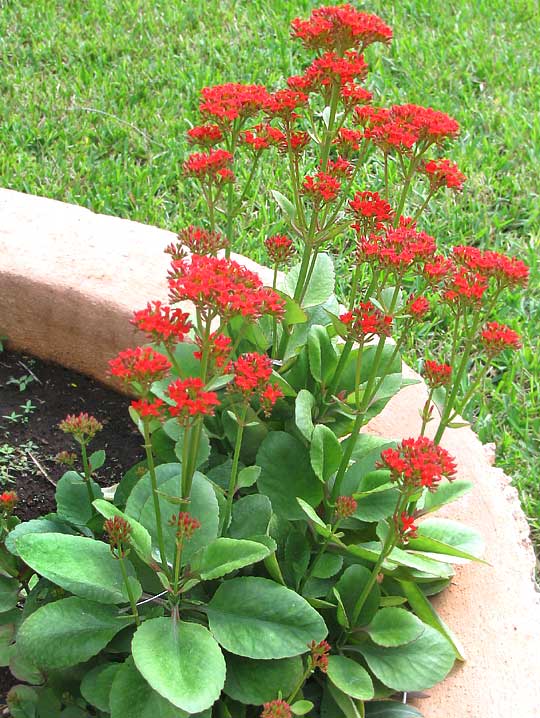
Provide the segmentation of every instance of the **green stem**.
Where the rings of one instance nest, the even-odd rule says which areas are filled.
[[[81,442],[81,451],[84,476],[86,486],[89,499],[90,508],[93,514],[94,511],[93,502],[95,498],[93,492],[91,482],[91,470],[87,456],[86,445],[85,443]]]
[[[434,390],[435,389],[431,388],[427,399],[422,412],[422,423],[421,427],[420,436],[424,436],[425,431],[427,424],[429,420],[429,407],[430,407]]]
[[[364,587],[355,605],[352,616],[352,626],[356,625],[362,609],[371,591],[377,580],[381,568],[384,561],[391,552],[395,546],[395,533],[390,530],[388,536],[385,542],[378,559],[372,571],[370,578]]]
[[[125,565],[124,560],[121,556],[118,556],[118,559],[122,574],[132,611],[132,613],[135,619],[136,626],[140,626],[140,621],[137,607],[136,603],[129,580],[127,572]]]
[[[337,365],[333,376],[326,393],[328,397],[331,397],[335,392],[342,373],[346,365],[354,343],[352,339],[347,339],[344,345]]]
[[[181,556],[182,558],[183,541],[179,541],[176,546],[174,566],[173,583],[173,587],[174,595],[177,596],[178,594],[178,588],[180,580]]]
[[[224,515],[222,531],[226,531],[229,523],[232,511],[232,506],[237,483],[239,460],[245,423],[248,407],[247,401],[243,408],[242,414],[238,422],[238,429],[237,431],[230,479],[227,494],[227,498]]]
[[[151,441],[149,426],[149,419],[143,418],[144,446],[146,454],[148,469],[151,482],[154,511],[156,522],[156,528],[160,557],[163,570],[168,576],[168,566],[166,557],[165,544],[163,534],[163,530],[161,510],[159,499],[157,479]]]
[[[308,658],[308,666],[304,672],[301,678],[287,699],[286,702],[290,705],[293,703],[297,695],[306,681],[309,677],[313,671],[311,664],[311,660],[312,659]]]

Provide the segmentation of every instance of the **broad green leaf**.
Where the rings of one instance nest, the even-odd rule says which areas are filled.
[[[363,711],[363,702],[358,705],[356,701],[336,687],[331,681],[326,681],[323,690],[323,697],[321,707],[321,714],[322,718],[364,718]]]
[[[130,656],[124,664],[119,664],[119,669],[114,679],[110,694],[110,704],[111,718],[187,718],[188,714],[180,710],[154,690],[141,675],[134,664],[133,660]]]
[[[366,706],[366,718],[422,718],[423,715],[415,708],[409,705],[393,701],[386,700],[384,701],[377,701],[369,702]]]
[[[361,466],[354,464],[348,469],[344,482],[344,491],[348,491],[349,487],[356,484],[356,488],[351,493],[357,493],[374,492],[358,498],[358,506],[354,516],[362,521],[371,522],[386,518],[393,514],[400,496],[399,491],[392,486],[388,486],[390,474],[385,470],[376,470],[363,475]],[[387,490],[379,491],[378,489],[387,485]]]
[[[338,362],[338,358],[325,326],[315,325],[310,327],[307,340],[308,355],[310,370],[313,377],[319,383],[327,384],[333,376],[336,367]]]
[[[331,536],[331,531],[325,523],[319,516],[311,505],[299,498],[297,498],[297,501],[300,506],[309,519],[313,522],[318,533],[326,537]]]
[[[404,550],[397,547],[395,547],[387,558],[388,563],[412,568],[439,578],[450,578],[453,574],[453,570],[447,563],[440,561],[422,554]]]
[[[436,490],[433,492],[426,491],[425,497],[418,503],[423,512],[432,512],[437,510],[442,506],[456,500],[470,491],[473,487],[473,482],[463,479],[458,479],[451,482],[446,480],[440,483]]]
[[[18,604],[19,582],[17,579],[6,576],[0,575],[0,612],[5,612],[11,610]]]
[[[208,434],[203,428],[200,438],[195,465],[195,468],[198,468],[204,464],[209,458],[211,449]],[[174,446],[174,452],[180,463],[182,459],[183,444],[184,442],[184,428],[179,426],[178,429],[176,442]]]
[[[336,472],[339,467],[343,454],[340,443],[332,430],[328,427],[322,424],[317,424],[314,429],[311,437],[310,456],[311,465],[317,477],[323,482],[328,481],[332,475]]]
[[[393,374],[401,373],[401,359],[398,353],[395,357],[393,356],[395,347],[387,342],[384,346],[381,358],[377,367],[375,367],[375,362],[378,345],[375,343],[368,346],[363,349],[363,353],[361,367],[361,384],[367,381],[375,370],[375,376],[380,376],[384,373]],[[356,381],[356,366],[358,349],[353,349],[351,352],[337,386],[337,392],[346,391],[348,394],[354,392]]]
[[[116,489],[114,496],[114,504],[122,508],[124,508],[131,492],[140,479],[148,470],[146,460],[139,462],[130,468],[123,476]]]
[[[57,483],[55,496],[57,507],[57,512],[60,518],[64,519],[75,525],[80,526],[86,525],[93,515],[93,510],[89,500],[88,491],[85,480],[75,471],[67,471]],[[102,498],[102,492],[99,486],[95,482],[91,480],[91,484],[94,498]]]
[[[389,647],[404,645],[419,638],[424,631],[425,625],[415,615],[405,609],[388,607],[378,610],[370,624],[365,629],[375,643],[381,646]]]
[[[23,655],[19,649],[18,644],[15,643],[10,646],[9,653],[9,669],[13,676],[19,680],[32,685],[39,685],[45,682],[45,675],[41,670],[36,667],[28,657]],[[0,626],[0,631],[3,629]]]
[[[81,683],[80,690],[83,697],[87,702],[101,711],[110,712],[109,702],[112,685],[118,671],[122,665],[118,663],[106,663],[98,666],[86,673]]]
[[[194,554],[216,538],[218,533],[219,511],[216,495],[209,481],[200,472],[195,472],[189,510],[191,515],[200,521],[201,525],[183,549],[182,560],[184,564],[190,561]],[[152,537],[153,543],[157,547],[157,529],[150,477],[147,473],[132,490],[126,506],[126,513],[134,518],[146,528]],[[155,469],[159,491],[166,495],[179,496],[179,487],[181,472],[181,464],[162,464]],[[175,552],[175,528],[167,523],[172,514],[177,513],[178,507],[168,502],[164,495],[159,495],[159,501],[167,558],[172,563]]]
[[[212,580],[223,576],[234,571],[262,560],[272,552],[267,547],[260,543],[248,540],[219,537],[202,550],[201,555],[194,558],[192,569],[198,572],[203,580]]]
[[[232,518],[228,532],[231,537],[236,538],[248,538],[258,535],[266,534],[272,514],[272,507],[269,498],[261,494],[253,494],[241,498],[233,503]]]
[[[343,563],[343,557],[339,555],[330,553],[325,553],[319,559],[313,571],[313,576],[316,578],[326,579],[336,575],[341,570]]]
[[[226,658],[227,668],[227,674],[224,691],[228,696],[242,703],[250,705],[260,705],[266,702],[276,699],[278,695],[288,696],[301,680],[303,673],[303,664],[299,656],[277,660],[254,660],[243,657],[228,654]]]
[[[280,208],[288,217],[290,221],[294,220],[296,216],[296,210],[294,205],[287,197],[277,190],[270,190],[270,191]]]
[[[332,260],[328,254],[324,253],[319,253],[316,259],[315,266],[306,292],[302,304],[303,308],[313,307],[322,304],[328,300],[334,292],[335,278],[335,273]],[[282,281],[278,287],[290,296],[294,296],[300,272],[300,263],[290,269],[283,277]]]
[[[321,483],[314,474],[310,463],[308,451],[300,442],[286,432],[271,431],[261,445],[257,457],[257,465],[261,466],[262,471],[258,481],[258,488],[261,493],[268,496],[272,504],[273,511],[283,518],[291,520],[304,518],[304,514],[296,500],[298,496],[312,506],[316,507],[321,503],[323,496],[323,488]]]
[[[207,611],[210,629],[218,641],[225,649],[234,654],[257,659],[277,659],[299,655],[307,651],[307,644],[313,640],[319,642],[327,636],[327,629],[321,616],[297,593],[268,579],[255,577],[239,577],[223,583],[218,589],[208,605]]]
[[[290,325],[299,324],[306,322],[308,318],[306,313],[294,299],[287,294],[277,289],[276,292],[285,302],[283,318],[286,324]]]
[[[117,516],[126,520],[131,528],[130,539],[130,544],[144,563],[149,563],[152,561],[152,546],[150,534],[145,528],[134,519],[123,512],[110,502],[102,499],[98,499],[93,502],[94,506],[99,513],[107,519]]]
[[[390,440],[385,438],[362,433],[356,438],[351,458],[355,462],[359,462],[369,457],[370,461],[366,466],[364,473],[367,473],[375,468],[375,462],[380,459],[380,452],[387,448],[396,446],[396,442]]]
[[[171,619],[163,617],[145,621],[137,630],[132,641],[133,659],[138,670],[154,690],[177,707],[189,713],[197,713],[210,707],[218,698],[225,682],[225,661],[218,645],[208,630],[199,624],[182,622],[174,624]]]
[[[16,629],[14,624],[8,623],[9,624],[0,625],[0,666],[4,667],[9,665],[11,650],[11,645],[14,638]]]
[[[305,389],[301,389],[297,394],[295,402],[295,422],[298,429],[307,440],[310,441],[314,428],[312,416],[312,411],[315,405],[315,399],[311,393]]]
[[[455,658],[454,650],[448,641],[436,630],[426,624],[424,632],[418,639],[403,646],[388,648],[376,645],[370,641],[359,645],[359,649],[367,662],[371,671],[388,687],[398,691],[421,691],[430,688],[444,679],[452,668]]]
[[[33,519],[29,521],[20,523],[6,536],[5,543],[7,549],[14,555],[18,555],[16,544],[17,539],[25,534],[40,533],[59,533],[74,534],[74,530],[63,521],[45,518]]]
[[[29,686],[21,685],[16,685],[11,688],[8,693],[6,698],[9,711],[9,715],[13,718],[34,718],[36,715],[36,709],[38,701],[38,695],[37,690]]]
[[[353,625],[352,620],[356,604],[364,588],[370,579],[372,572],[365,567],[357,564],[348,567],[343,573],[335,587],[340,597],[350,625]],[[356,625],[364,625],[370,622],[375,614],[378,608],[380,600],[380,590],[378,584],[375,583],[369,594],[367,599],[359,615],[358,620]]]
[[[65,668],[86,661],[101,651],[117,633],[133,621],[128,617],[120,617],[116,608],[77,597],[69,597],[40,607],[20,625],[17,637],[17,643],[22,654],[27,657],[39,668],[43,668],[48,671]]]
[[[261,467],[254,465],[243,468],[238,474],[237,481],[237,489],[248,488],[254,485],[257,481],[261,471]]]
[[[92,471],[96,471],[104,465],[106,459],[106,455],[104,450],[99,450],[92,453],[88,458],[90,467]]]
[[[300,582],[308,568],[311,556],[311,545],[304,533],[298,530],[292,530],[287,537],[285,545],[285,568],[289,569],[294,584],[297,588]]]
[[[370,700],[374,695],[373,683],[367,671],[357,662],[349,658],[339,655],[330,655],[328,661],[328,666],[327,675],[330,680],[337,688],[350,697],[361,700]]]
[[[482,537],[477,531],[455,521],[441,518],[430,518],[419,523],[417,538],[411,539],[408,547],[413,550],[444,554],[472,560],[478,560],[484,552],[484,543]]]
[[[21,558],[36,572],[62,588],[80,597],[106,604],[125,603],[129,600],[118,560],[112,556],[109,546],[103,542],[85,537],[51,533],[49,534],[27,534],[17,539],[17,549]],[[134,571],[127,561],[125,565],[129,576],[134,578]]]
[[[301,716],[305,715],[310,712],[314,708],[314,704],[310,701],[306,700],[298,700],[293,703],[290,707],[292,715]]]

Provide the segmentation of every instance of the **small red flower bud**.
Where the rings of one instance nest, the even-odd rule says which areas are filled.
[[[187,512],[181,512],[177,515],[173,515],[169,521],[169,525],[176,527],[176,537],[178,541],[188,540],[191,539],[195,531],[200,528],[201,524],[197,519],[193,517]]]
[[[424,374],[426,382],[431,389],[446,386],[451,382],[452,369],[448,364],[440,364],[434,361],[426,360],[424,364]]]
[[[318,643],[312,641],[308,646],[310,649],[310,654],[311,666],[313,670],[317,669],[326,674],[328,666],[328,655],[331,649],[330,644],[324,640]]]
[[[521,342],[519,334],[505,325],[495,322],[489,322],[481,333],[481,341],[489,357],[495,356],[507,348],[517,350],[521,348]]]
[[[18,494],[14,491],[7,491],[0,494],[0,512],[6,515],[11,514],[16,505],[18,501]]]
[[[402,512],[397,522],[396,528],[400,536],[404,539],[415,538],[417,529],[418,528],[414,522],[415,521],[415,517],[404,512]]]
[[[73,467],[77,459],[77,455],[75,453],[66,451],[62,451],[57,453],[54,459],[57,464]]]
[[[276,700],[269,702],[263,704],[263,710],[261,713],[261,718],[292,718],[291,708],[287,702],[281,699],[276,699]]]
[[[295,250],[292,240],[283,235],[274,235],[266,239],[264,243],[270,258],[274,264],[278,265],[285,264],[293,255]]]
[[[353,497],[349,496],[339,496],[336,501],[335,514],[337,519],[344,519],[352,516],[355,512],[358,506],[357,502]]]
[[[99,432],[103,429],[103,425],[93,416],[85,412],[76,415],[69,415],[58,424],[58,428],[64,433],[71,434],[78,443],[85,444],[89,443],[95,436]]]
[[[104,530],[107,535],[111,551],[116,558],[124,558],[127,554],[126,547],[130,544],[131,526],[125,519],[119,516],[114,516],[110,519],[107,519],[104,523]]]

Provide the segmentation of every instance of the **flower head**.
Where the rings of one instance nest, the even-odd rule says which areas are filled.
[[[149,347],[137,347],[121,351],[116,358],[109,361],[110,373],[128,384],[134,385],[141,393],[146,394],[149,390],[152,383],[165,378],[171,367],[169,360],[162,354]]]
[[[340,321],[347,326],[348,336],[356,341],[362,342],[376,335],[383,336],[390,336],[392,324],[392,317],[385,314],[369,301],[360,303],[356,308],[339,316]]]
[[[61,465],[72,467],[74,466],[77,460],[77,455],[73,452],[65,451],[65,450],[56,454],[54,458],[55,462]]]
[[[272,407],[282,393],[277,384],[268,384],[272,373],[272,362],[267,355],[252,352],[242,355],[233,363],[234,379],[230,389],[239,392],[243,397],[245,401],[249,401],[252,397],[258,397],[265,412],[270,413]]]
[[[216,392],[210,391],[204,391],[204,383],[200,378],[194,377],[189,377],[186,379],[179,379],[171,383],[167,389],[167,394],[174,404],[168,408],[171,415],[177,417],[181,424],[187,426],[191,424],[195,419],[201,416],[213,416],[215,411],[215,407],[219,405],[219,401]]]
[[[343,519],[348,518],[354,514],[358,506],[357,501],[353,497],[349,496],[340,496],[336,499],[335,514],[337,519]]]
[[[423,149],[433,144],[440,144],[446,139],[456,137],[459,131],[459,125],[455,120],[444,113],[433,109],[410,104],[393,106],[388,110],[376,112],[374,108],[360,107],[356,110],[356,119],[365,122],[366,127],[365,136],[385,152],[396,151],[400,153],[407,153],[416,145],[422,144]]]
[[[185,252],[182,247],[187,248],[191,253],[203,255],[209,255],[216,256],[219,250],[225,249],[229,246],[229,242],[225,236],[218,232],[207,230],[201,227],[191,225],[186,228],[180,230],[177,236],[179,246],[171,245],[165,250],[174,259],[181,259],[185,256]]]
[[[291,706],[285,701],[281,699],[277,699],[263,704],[263,709],[260,715],[260,718],[292,718]]]
[[[268,99],[268,93],[265,87],[260,85],[246,85],[238,83],[226,83],[226,84],[203,88],[201,92],[201,101],[199,107],[201,114],[209,120],[218,124],[221,129],[228,130],[233,121],[239,118],[242,121],[254,116],[264,107]]]
[[[204,125],[196,126],[187,131],[188,142],[195,145],[199,145],[203,147],[211,147],[223,140],[223,134],[219,126],[214,124],[206,124]]]
[[[0,494],[0,511],[3,515],[7,515],[11,514],[15,507],[18,501],[18,494],[14,491],[5,491]]]
[[[231,338],[223,334],[216,332],[212,332],[209,337],[207,344],[207,356],[209,365],[209,369],[213,372],[218,369],[220,373],[227,372],[230,367],[229,361],[232,349],[232,342]],[[198,351],[194,352],[194,357],[201,360],[203,353],[203,340],[197,336],[196,341],[199,347]]]
[[[103,425],[93,416],[85,412],[75,415],[68,415],[59,423],[58,428],[63,432],[71,435],[80,444],[87,444],[103,429]]]
[[[381,454],[382,466],[389,469],[393,480],[408,488],[417,488],[426,487],[430,490],[435,490],[439,482],[444,478],[451,480],[455,477],[456,466],[450,454],[443,448],[436,444],[429,438],[422,436],[418,438],[404,439],[396,449],[391,448],[384,450]]]
[[[178,515],[173,515],[169,521],[169,525],[176,527],[176,539],[181,542],[185,539],[190,540],[195,532],[197,530],[201,527],[201,523],[187,512],[179,512]]]
[[[451,381],[452,370],[451,366],[443,363],[439,363],[431,360],[426,360],[424,363],[424,375],[426,382],[430,388],[434,389],[438,387],[448,386]]]
[[[135,325],[140,331],[145,332],[152,341],[157,342],[162,342],[167,345],[184,341],[192,326],[189,320],[189,314],[162,304],[163,303],[159,301],[148,303],[146,308],[135,312],[131,323]]]
[[[307,21],[296,17],[291,24],[291,34],[293,38],[300,39],[307,48],[317,50],[325,50],[329,49],[341,52],[351,47],[364,49],[369,45],[376,42],[389,43],[392,38],[392,29],[377,15],[358,12],[350,3],[342,5],[321,7],[314,9]]]
[[[350,156],[351,153],[359,150],[360,144],[364,137],[364,131],[346,128],[339,129],[333,142],[337,147],[339,153],[344,156]]]
[[[264,243],[269,256],[273,263],[278,266],[287,263],[294,254],[295,251],[293,241],[285,235],[274,235],[267,238]]]
[[[498,354],[508,348],[515,350],[521,349],[521,340],[519,334],[507,326],[496,322],[489,322],[485,327],[481,333],[481,341],[488,355],[492,357]]]
[[[296,89],[286,88],[275,92],[269,95],[264,108],[267,115],[272,118],[280,118],[289,123],[298,117],[297,110],[307,105],[308,99],[308,95]]]
[[[285,136],[281,130],[273,127],[267,123],[260,123],[251,129],[243,132],[240,137],[240,141],[247,147],[251,149],[256,153],[269,148],[278,146],[283,140]]]
[[[454,261],[460,266],[482,277],[486,280],[493,279],[500,288],[514,288],[527,285],[529,274],[529,268],[523,261],[492,250],[481,250],[475,247],[463,246],[455,246],[452,251]]]
[[[346,159],[344,157],[338,156],[335,160],[329,159],[327,163],[327,173],[332,176],[339,179],[350,179],[354,171],[354,165]]]
[[[423,163],[419,166],[419,171],[426,175],[429,181],[431,193],[437,191],[439,188],[444,187],[458,191],[462,189],[466,176],[460,172],[457,164],[447,159],[441,159],[439,160],[430,160]]]
[[[109,542],[111,551],[116,558],[124,558],[127,554],[126,548],[129,544],[132,530],[131,525],[122,517],[116,515],[105,521],[103,527]]]
[[[230,169],[230,165],[233,159],[233,155],[228,151],[220,149],[211,149],[206,153],[194,153],[189,155],[183,166],[184,171],[187,176],[193,177],[202,181],[212,182],[218,185],[234,181],[234,175]]]
[[[355,223],[351,226],[362,236],[366,236],[372,233],[380,230],[393,219],[393,212],[389,203],[381,197],[378,192],[366,191],[361,192],[356,192],[352,200],[349,201],[349,208],[355,219]]]
[[[436,251],[436,243],[434,238],[422,231],[417,231],[414,226],[401,224],[397,227],[388,227],[382,235],[373,233],[368,237],[360,237],[357,246],[357,262],[368,262],[378,269],[387,269],[401,275],[408,270],[433,258]]]
[[[310,654],[311,668],[314,670],[318,668],[321,672],[326,673],[328,668],[328,654],[330,653],[331,647],[327,641],[324,640],[318,643],[312,641],[308,646],[310,649]]]
[[[445,279],[445,287],[442,297],[450,305],[454,306],[458,305],[472,307],[479,307],[482,303],[485,293],[488,288],[488,282],[486,277],[478,272],[472,271],[465,267],[456,267],[453,272],[449,273]]]
[[[340,181],[333,176],[324,172],[320,171],[314,176],[307,175],[302,186],[302,190],[303,194],[310,198],[314,203],[327,203],[336,199],[341,187]]]
[[[153,400],[142,399],[131,402],[131,407],[142,417],[162,418],[166,413],[168,407],[163,400],[157,398]]]
[[[402,512],[397,522],[397,528],[398,532],[402,539],[406,541],[411,538],[416,538],[416,532],[418,528],[415,523],[415,517],[407,514],[406,512]]]
[[[424,296],[420,296],[410,295],[406,305],[406,310],[408,314],[416,320],[418,320],[424,317],[430,309],[430,304],[428,299]]]

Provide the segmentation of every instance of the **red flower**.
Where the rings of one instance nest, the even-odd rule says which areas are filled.
[[[210,334],[208,342],[208,354],[209,368],[212,370],[217,369],[221,372],[228,372],[230,366],[229,361],[232,348],[232,341],[230,337],[220,333],[215,332]],[[194,353],[194,357],[198,359],[202,359],[202,339],[196,336],[196,341],[200,349]]]
[[[326,173],[320,171],[314,176],[306,175],[302,188],[303,193],[315,202],[326,203],[333,201],[337,197],[342,184],[334,177]]]
[[[260,85],[245,85],[237,83],[226,83],[226,84],[203,88],[201,92],[201,102],[198,108],[204,116],[210,118],[222,127],[228,128],[231,123],[238,118],[244,120],[257,114],[264,106],[268,99],[268,93],[265,87]]]
[[[172,365],[165,356],[148,347],[137,347],[133,349],[127,349],[119,353],[117,357],[109,361],[110,373],[127,383],[138,384],[143,394],[147,392],[153,382],[163,379],[168,373]]]
[[[15,507],[18,501],[18,494],[14,491],[5,491],[0,494],[0,512],[6,515],[11,513]]]
[[[216,392],[210,391],[211,392],[204,391],[204,382],[199,378],[193,376],[183,380],[179,379],[170,384],[167,389],[167,393],[169,397],[175,404],[169,410],[171,415],[177,417],[182,425],[188,425],[196,418],[204,415],[213,416],[215,411],[215,407],[219,405],[219,401]]]
[[[357,151],[364,136],[362,131],[345,128],[341,128],[337,133],[333,142],[337,147],[340,154],[348,156],[353,151]]]
[[[357,105],[363,105],[369,103],[373,97],[372,93],[367,90],[362,86],[353,82],[349,82],[341,87],[341,98],[346,108],[350,108]]]
[[[381,335],[390,336],[392,324],[392,317],[384,314],[370,302],[362,302],[352,311],[342,314],[339,318],[347,327],[349,337],[357,341],[362,341],[375,335]]]
[[[291,706],[285,701],[281,699],[277,699],[270,702],[264,703],[260,718],[292,718]]]
[[[226,322],[235,316],[242,316],[253,322],[265,314],[281,317],[285,303],[273,290],[264,288],[259,276],[231,259],[208,257],[193,254],[190,258],[173,261],[169,279],[170,294],[172,302],[191,301],[199,311],[203,319],[207,320],[219,316]]]
[[[390,448],[385,450],[381,453],[382,465],[390,470],[392,479],[409,488],[417,488],[426,487],[430,490],[434,490],[439,482],[444,478],[451,480],[455,477],[456,467],[452,458],[446,450],[435,444],[428,437],[420,437],[416,439],[412,438],[403,440],[397,449]]]
[[[329,88],[334,82],[338,82],[340,86],[349,85],[357,79],[362,79],[366,76],[368,68],[363,56],[360,53],[353,51],[346,52],[343,57],[334,52],[330,51],[325,53],[314,60],[304,73],[307,91],[314,91],[323,88]]]
[[[519,334],[507,326],[496,322],[489,322],[481,333],[481,341],[489,356],[494,356],[508,348],[516,350],[521,349],[521,342]]]
[[[402,512],[399,520],[398,527],[398,531],[403,538],[406,534],[408,538],[415,538],[416,536],[417,527],[414,522],[415,521],[415,517]]]
[[[441,255],[436,255],[428,261],[418,268],[426,280],[432,285],[436,284],[449,277],[453,274],[455,267],[452,261],[447,259]]]
[[[274,235],[266,239],[264,243],[269,256],[273,263],[277,265],[285,264],[294,254],[294,245],[291,239],[284,235]]]
[[[303,92],[289,88],[276,91],[269,95],[265,103],[264,108],[265,112],[271,117],[276,118],[278,117],[288,122],[298,117],[296,110],[306,105],[308,101],[308,96]]]
[[[264,390],[260,395],[259,398],[263,412],[266,416],[270,415],[273,407],[278,399],[283,398],[283,393],[276,382],[273,384],[268,384]]]
[[[383,235],[372,234],[368,237],[361,237],[357,245],[357,262],[365,261],[370,263],[377,269],[391,269],[397,273],[402,274],[412,267],[427,261],[434,256],[436,249],[436,243],[434,238],[424,232],[418,232],[414,226],[408,226],[401,223],[399,227],[388,227]]]
[[[430,388],[434,389],[438,387],[448,386],[451,381],[452,370],[451,366],[443,363],[442,364],[431,360],[426,360],[424,363],[424,375],[427,383]]]
[[[95,417],[85,412],[78,415],[68,415],[59,423],[58,428],[63,432],[72,435],[77,442],[86,444],[94,438],[96,434],[103,429],[103,425]]]
[[[369,45],[376,42],[389,43],[392,37],[392,31],[378,15],[359,12],[349,4],[343,5],[315,8],[307,21],[297,18],[291,22],[291,34],[293,38],[300,39],[307,48],[318,50],[323,49],[333,49],[342,52],[351,47],[364,49]]]
[[[205,147],[211,147],[223,140],[223,134],[218,125],[212,124],[205,124],[207,125],[196,126],[187,131],[188,141],[192,144],[199,145]]]
[[[273,405],[282,394],[277,384],[268,384],[272,371],[272,363],[269,356],[253,352],[242,355],[233,363],[235,377],[231,388],[240,392],[243,396],[245,401],[249,401],[251,397],[258,396],[265,413],[269,414]]]
[[[328,159],[326,173],[338,179],[350,179],[354,171],[354,167],[352,163],[342,157],[339,157],[335,160]]]
[[[458,264],[487,279],[494,278],[501,288],[506,287],[513,288],[527,285],[529,273],[529,268],[523,261],[491,250],[481,250],[475,247],[463,246],[454,246],[453,251],[453,257]]]
[[[289,150],[296,154],[300,154],[307,146],[310,143],[311,139],[307,132],[291,132],[286,134],[278,145],[281,152],[286,154]]]
[[[201,528],[201,523],[187,512],[179,512],[178,515],[174,514],[168,522],[170,526],[176,526],[176,538],[178,542],[182,542],[185,539],[190,540],[197,529]]]
[[[414,319],[418,320],[422,318],[428,312],[430,308],[430,304],[427,298],[423,297],[424,296],[415,297],[415,295],[411,295],[407,302],[406,309],[407,313],[411,315]]]
[[[152,401],[145,399],[136,400],[131,402],[131,407],[142,417],[150,417],[161,418],[165,413],[167,409],[167,406],[161,399],[157,398]]]
[[[418,171],[423,172],[428,178],[430,183],[430,191],[434,192],[443,186],[457,191],[461,190],[466,177],[459,170],[457,164],[447,159],[442,159],[438,160],[430,160],[421,164]]]
[[[228,151],[220,149],[215,150],[211,149],[206,153],[194,153],[189,155],[183,166],[184,171],[186,175],[194,177],[202,181],[206,180],[217,184],[221,184],[234,181],[234,175],[230,169],[229,166],[233,159],[233,155]]]
[[[181,259],[186,256],[185,247],[192,253],[199,254],[208,254],[214,256],[222,249],[226,249],[229,245],[227,238],[219,232],[215,232],[193,225],[191,225],[179,231],[177,237],[178,241],[178,245],[170,244],[165,251],[175,260]]]
[[[355,110],[357,120],[366,125],[366,137],[370,139],[386,153],[393,149],[405,153],[418,143],[422,143],[425,148],[434,143],[439,144],[447,138],[453,138],[459,133],[459,126],[457,122],[443,112],[411,104],[394,106],[389,110],[378,110],[368,107],[360,107]]]
[[[189,320],[189,314],[162,304],[159,300],[148,304],[145,309],[134,312],[134,317],[131,321],[139,330],[145,332],[153,342],[162,342],[169,345],[175,342],[180,342],[184,341],[192,326]]]
[[[488,287],[487,279],[482,275],[476,272],[469,271],[467,268],[462,267],[454,270],[455,271],[446,277],[446,288],[443,293],[443,297],[449,304],[453,305],[460,304],[464,306],[480,306],[484,295]]]
[[[241,134],[240,139],[245,145],[257,152],[279,145],[283,140],[285,136],[282,131],[266,123],[261,123],[252,128],[251,130],[245,131]]]
[[[361,192],[356,192],[353,199],[349,201],[349,207],[356,220],[352,227],[364,236],[381,229],[393,219],[393,212],[389,203],[380,197],[378,192],[365,191]]]
[[[327,641],[324,640],[318,643],[312,641],[308,646],[310,649],[310,654],[311,668],[314,670],[318,668],[321,672],[326,673],[328,668],[328,654],[330,653],[331,647]]]
[[[335,514],[337,519],[343,519],[348,518],[354,514],[357,509],[358,505],[356,500],[350,496],[339,496],[336,500]]]
[[[126,548],[129,544],[132,530],[131,525],[123,518],[119,516],[115,516],[105,521],[103,527],[110,544],[110,549],[114,556],[118,558],[124,558],[127,554]]]

